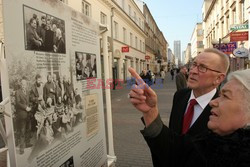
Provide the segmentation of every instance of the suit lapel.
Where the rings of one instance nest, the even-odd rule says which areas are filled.
[[[28,103],[28,97],[27,92],[26,90],[26,95],[21,89],[21,95],[23,99],[24,99],[26,104]]]
[[[183,95],[182,99],[184,100],[180,101],[180,103],[176,105],[179,105],[178,110],[180,111],[176,113],[180,113],[179,114],[176,118],[177,123],[174,124],[179,126],[177,129],[178,133],[181,134],[182,130],[183,119],[184,117],[185,112],[188,102],[188,101],[190,97],[191,92],[190,90],[187,94]]]
[[[198,132],[205,130],[203,129],[208,129],[207,126],[207,122],[208,124],[209,117],[211,113],[210,110],[211,112],[211,108],[209,104],[208,104],[202,112],[201,114],[194,123],[190,129],[189,128],[188,134],[191,134],[189,135],[200,133]],[[218,97],[218,90],[215,95],[214,95],[212,99],[214,99]]]

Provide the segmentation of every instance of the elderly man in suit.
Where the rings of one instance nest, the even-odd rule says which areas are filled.
[[[24,148],[32,146],[30,143],[30,139],[31,135],[30,132],[31,128],[30,115],[31,108],[29,100],[29,94],[27,91],[27,82],[26,78],[22,78],[21,82],[21,86],[19,90],[17,90],[16,95],[16,112],[17,124],[20,140],[20,154],[23,154],[24,152]]]
[[[39,50],[43,43],[42,37],[41,39],[37,33],[36,28],[37,30],[37,23],[36,19],[32,18],[31,17],[29,24],[28,23],[26,32],[27,36],[27,45],[26,49],[31,50]]]
[[[229,61],[228,56],[216,49],[210,48],[206,49],[196,57],[192,64],[190,68],[189,77],[187,83],[188,88],[176,92],[174,96],[173,103],[169,124],[169,128],[173,130],[179,134],[184,134],[186,133],[192,136],[197,135],[207,130],[207,124],[209,117],[211,108],[208,104],[210,101],[218,96],[217,88],[223,80],[224,80],[229,67]]]
[[[216,49],[208,48],[210,49],[206,49],[196,57],[190,68],[189,76],[187,84],[189,88],[180,90],[176,92],[174,96],[172,109],[170,117],[169,128],[177,134],[182,135],[186,134],[195,140],[195,136],[199,135],[208,131],[207,123],[211,114],[211,107],[209,106],[209,102],[219,96],[218,95],[217,88],[223,80],[224,80],[229,67],[229,61],[228,56]],[[158,108],[156,103],[157,99],[155,92],[149,88],[140,88],[140,86],[135,85],[129,94],[131,103],[139,110],[144,112],[151,113],[156,117],[157,112],[154,111],[159,109]],[[151,152],[154,166],[160,166],[159,164],[161,163],[154,152]],[[151,117],[143,116],[144,120],[148,125],[152,123]],[[134,70],[130,68],[129,70],[131,74],[135,77],[140,78]]]
[[[202,134],[194,140],[189,134],[179,135],[164,125],[160,117],[156,93],[144,83],[134,86],[130,92],[131,102],[143,115],[145,127],[141,132],[148,145],[153,156],[153,162],[155,167],[170,167],[183,166],[187,167],[196,166],[219,167],[229,166],[246,167],[250,166],[249,154],[250,146],[250,103],[248,102],[250,97],[250,69],[238,71],[229,74],[228,81],[221,90],[219,97],[209,102],[209,104],[212,108],[207,127],[211,130],[207,133]],[[132,75],[139,79],[140,79],[139,75],[133,69],[129,69]],[[218,68],[219,69],[212,69],[218,71],[222,69]],[[194,68],[195,64],[191,67]]]

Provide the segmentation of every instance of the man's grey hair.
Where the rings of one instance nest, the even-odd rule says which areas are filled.
[[[229,65],[230,61],[229,63],[229,56],[226,55],[226,54],[219,50],[214,48],[208,48],[203,50],[205,51],[203,52],[208,52],[213,53],[219,56],[221,60],[218,68],[219,68],[221,72],[226,73],[228,72],[229,67],[230,63]]]
[[[241,100],[245,100],[245,104],[242,104],[246,106],[246,109],[249,113],[250,111],[250,105],[249,101],[250,97],[250,69],[245,69],[247,70],[241,70],[230,73],[228,77],[228,81],[234,79],[238,81],[243,87],[243,92],[242,92],[244,96],[244,99]]]

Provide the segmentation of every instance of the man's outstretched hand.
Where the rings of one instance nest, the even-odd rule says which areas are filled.
[[[130,96],[130,101],[135,107],[137,109],[143,113],[144,120],[147,126],[157,117],[158,113],[157,100],[157,96],[155,92],[146,84],[134,69],[130,67],[128,70],[135,79],[137,84],[137,85],[134,84],[131,88],[131,90],[129,94]]]

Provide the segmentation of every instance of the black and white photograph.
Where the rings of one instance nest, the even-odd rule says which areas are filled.
[[[96,56],[97,55],[88,53],[80,52],[75,52],[75,56],[76,70],[76,75],[77,81],[82,80],[84,80],[92,78],[96,78],[97,76]]]
[[[5,107],[8,114],[4,115],[4,119],[7,135],[7,144],[3,143],[0,136],[0,148],[7,147],[8,151],[1,149],[9,156],[7,160],[10,166],[23,167],[28,167],[35,166],[40,167],[49,166],[53,167],[66,166],[81,166],[87,163],[92,164],[96,167],[102,166],[107,159],[104,111],[102,90],[91,90],[86,88],[88,78],[97,77],[97,67],[99,78],[101,69],[100,63],[99,22],[97,22],[80,11],[73,8],[68,4],[58,0],[2,0],[1,7],[5,9],[2,12],[2,23],[4,39],[0,44],[1,56],[1,84],[3,93],[3,97],[7,100]],[[91,120],[88,114],[92,111],[87,112],[86,97],[96,93],[96,104],[95,117]],[[76,56],[78,53],[81,64],[80,82],[76,75]],[[92,156],[84,153],[89,151],[89,148],[93,148],[93,152],[100,152],[97,159],[89,158],[85,156]],[[96,133],[90,137],[88,131]],[[81,154],[86,157],[80,157]]]
[[[65,27],[65,21],[56,17],[52,16],[48,14],[34,9],[24,5],[23,7],[24,19],[25,49],[28,50],[37,51],[41,51],[55,53],[60,53],[65,54],[66,52]]]
[[[86,120],[83,103],[83,96],[78,88],[74,86],[71,74],[67,75],[61,71],[48,71],[45,73],[39,73],[35,71],[35,66],[28,60],[17,65],[10,70],[11,98],[13,117],[16,151],[18,155],[28,157],[28,161],[30,162],[43,150],[49,148],[58,141],[61,142],[66,140],[69,135],[73,132],[75,127],[81,124]]]
[[[61,165],[59,166],[62,167],[74,167],[74,165],[73,156],[71,157],[65,162]]]

